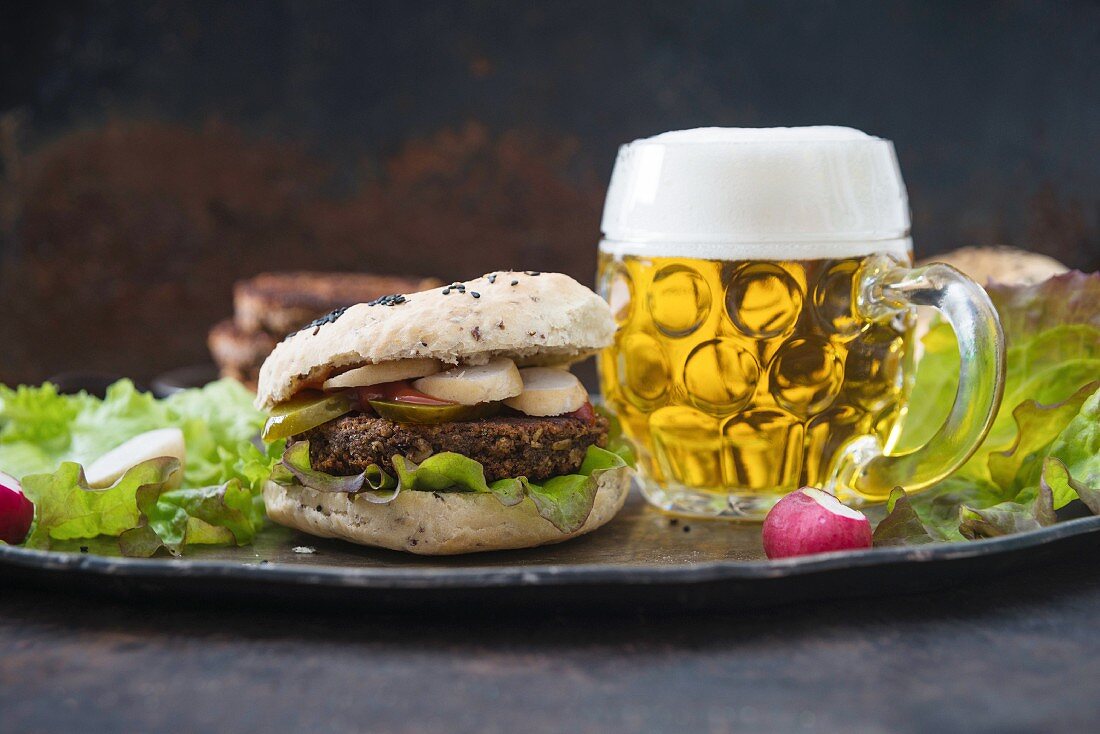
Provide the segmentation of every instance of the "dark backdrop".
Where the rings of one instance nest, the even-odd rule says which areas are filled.
[[[230,310],[229,289],[234,278],[270,268],[372,269],[458,278],[501,267],[561,269],[590,281],[602,198],[617,144],[665,130],[703,125],[849,124],[895,140],[910,192],[918,255],[970,244],[1007,243],[1046,252],[1085,270],[1100,266],[1100,6],[1094,2],[819,2],[377,2],[5,2],[0,12],[0,380],[34,380],[75,367],[118,370],[142,377],[205,358],[204,330]]]

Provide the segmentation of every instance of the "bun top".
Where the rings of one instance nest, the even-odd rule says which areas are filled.
[[[366,364],[389,362],[409,358],[433,358],[449,364],[481,364],[496,356],[508,356],[522,365],[567,364],[587,356],[610,344],[616,327],[607,303],[589,289],[564,274],[502,271],[461,283],[405,295],[396,294],[335,311],[291,334],[272,351],[259,372],[257,406],[270,407],[336,374]]]
[[[953,266],[983,286],[992,283],[1000,283],[1006,285],[1028,285],[1041,282],[1051,277],[1068,271],[1068,267],[1050,256],[1005,246],[988,247],[967,247],[929,257],[917,264],[921,265],[933,262],[942,262]]]

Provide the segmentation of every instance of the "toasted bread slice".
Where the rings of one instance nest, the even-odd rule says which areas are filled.
[[[966,247],[926,258],[917,265],[923,265],[932,262],[943,262],[956,268],[983,286],[993,282],[1008,285],[1028,285],[1040,282],[1069,270],[1065,265],[1051,257],[1042,254],[1005,246]]]
[[[358,273],[287,272],[283,273],[264,273],[237,283],[234,289],[235,320],[238,327],[245,332],[265,331],[280,337],[336,308],[369,301],[388,294],[414,292],[442,285],[438,279]]]
[[[278,340],[264,331],[247,331],[240,328],[233,319],[226,319],[216,324],[208,334],[208,347],[215,361],[220,368],[232,367],[240,371],[250,371],[254,374],[258,373],[259,367],[274,348]]]

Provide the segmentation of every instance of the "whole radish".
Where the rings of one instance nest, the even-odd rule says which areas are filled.
[[[833,495],[813,487],[804,487],[787,495],[776,504],[765,518],[762,529],[764,550],[769,559],[773,559],[843,550],[870,548],[872,544],[872,531],[868,519],[860,512],[844,505]]]
[[[30,530],[34,517],[34,504],[23,494],[20,482],[10,475],[0,472],[0,541],[11,544],[19,544],[23,542]]]

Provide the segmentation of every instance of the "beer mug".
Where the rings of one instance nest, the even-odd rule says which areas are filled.
[[[599,356],[603,396],[638,449],[641,489],[652,505],[682,514],[760,519],[783,494],[804,485],[825,487],[850,504],[885,500],[894,486],[917,491],[942,479],[967,460],[987,433],[1000,402],[1004,373],[1004,341],[997,315],[983,288],[947,265],[912,268],[909,205],[892,143],[848,128],[704,129],[668,133],[622,146],[616,161],[603,213],[597,284],[619,323],[613,345]],[[942,427],[922,448],[900,455],[894,452],[915,368],[915,306],[933,306],[953,325],[963,360],[955,401]]]

